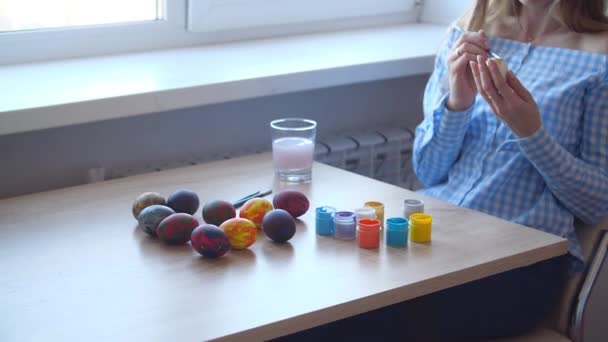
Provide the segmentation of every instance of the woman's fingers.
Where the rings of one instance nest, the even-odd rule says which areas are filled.
[[[490,48],[487,38],[483,32],[464,32],[454,45],[455,48],[466,42],[473,44],[477,46],[482,49],[486,50]]]
[[[500,96],[506,101],[512,103],[516,100],[515,94],[505,79],[502,75],[496,62],[492,59],[488,59],[487,62],[488,70],[495,88]]]
[[[477,59],[477,63],[479,75],[481,86],[481,91],[486,95],[489,100],[494,102],[497,104],[501,104],[503,100],[501,95],[496,88],[492,79],[489,71],[487,67],[486,62],[487,58],[478,55]]]
[[[486,55],[487,51],[476,45],[468,42],[463,42],[462,44],[458,45],[453,48],[450,56],[449,57],[450,60],[455,60],[466,54],[481,55]]]
[[[470,66],[473,76],[476,87],[479,93],[490,105],[494,112],[495,108],[492,100],[489,96],[484,90],[482,84],[481,77],[479,69],[478,63],[476,60],[470,62]]]
[[[535,102],[533,97],[530,93],[521,83],[518,78],[514,75],[512,71],[508,71],[507,75],[507,79],[506,81],[507,83],[520,98],[529,103]]]
[[[452,67],[456,70],[466,70],[470,61],[474,61],[477,59],[477,55],[469,53],[465,53],[453,62]]]

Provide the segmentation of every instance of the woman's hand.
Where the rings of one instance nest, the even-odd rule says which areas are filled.
[[[475,82],[476,88],[489,104],[493,111],[517,136],[521,138],[529,136],[535,133],[542,125],[539,109],[533,97],[512,72],[508,71],[506,79],[502,77],[497,64],[494,60],[488,59],[484,56],[478,56],[477,61],[471,61],[470,66]]]
[[[449,80],[450,94],[446,105],[448,109],[456,111],[464,110],[473,104],[477,92],[477,88],[470,68],[469,63],[476,60],[477,56],[486,56],[489,45],[486,35],[481,30],[479,33],[475,32],[464,32],[454,45],[448,57],[447,64],[449,72]]]

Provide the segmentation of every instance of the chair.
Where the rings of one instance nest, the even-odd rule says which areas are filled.
[[[570,279],[566,285],[557,309],[547,321],[547,325],[523,336],[505,339],[499,341],[523,342],[528,341],[550,342],[563,341],[586,342],[604,341],[608,340],[608,326],[604,321],[608,314],[608,300],[604,300],[608,293],[608,262],[605,262],[608,256],[608,218],[596,225],[586,225],[581,222],[576,222],[576,233],[582,245],[587,267],[584,272]]]

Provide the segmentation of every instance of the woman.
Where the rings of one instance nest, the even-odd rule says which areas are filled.
[[[580,271],[583,267],[583,256],[573,228],[575,216],[586,222],[595,222],[608,215],[608,21],[603,0],[495,0],[478,0],[471,14],[462,18],[450,28],[447,39],[438,54],[434,71],[427,85],[424,98],[424,119],[417,128],[413,159],[414,168],[418,177],[427,187],[422,193],[564,237],[569,241],[569,255],[483,279],[427,296],[337,322],[289,337],[297,340],[339,340],[347,336],[350,340],[472,340],[523,334],[541,323],[559,298],[561,287],[569,271]],[[506,77],[502,76],[495,61],[489,60],[488,49],[502,57],[510,69]]]
[[[424,100],[424,119],[417,128],[413,160],[415,173],[427,187],[422,193],[567,238],[569,242],[569,255],[469,284],[441,294],[446,318],[458,316],[454,323],[444,328],[445,336],[487,337],[520,334],[540,323],[557,301],[566,273],[583,270],[582,251],[574,232],[574,218],[593,224],[608,215],[608,19],[605,15],[606,3],[602,0],[524,0],[496,1],[478,0],[470,17],[460,19],[450,31],[448,38],[438,55],[433,73],[427,85]],[[489,59],[488,49],[502,57],[510,69],[506,77],[502,77],[495,59]]]

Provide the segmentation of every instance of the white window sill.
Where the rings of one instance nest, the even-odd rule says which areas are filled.
[[[29,64],[0,66],[0,135],[36,130],[230,101],[262,96],[427,73],[432,71],[434,56],[445,33],[445,25],[409,24],[397,26],[353,31],[282,38],[120,55]]]

